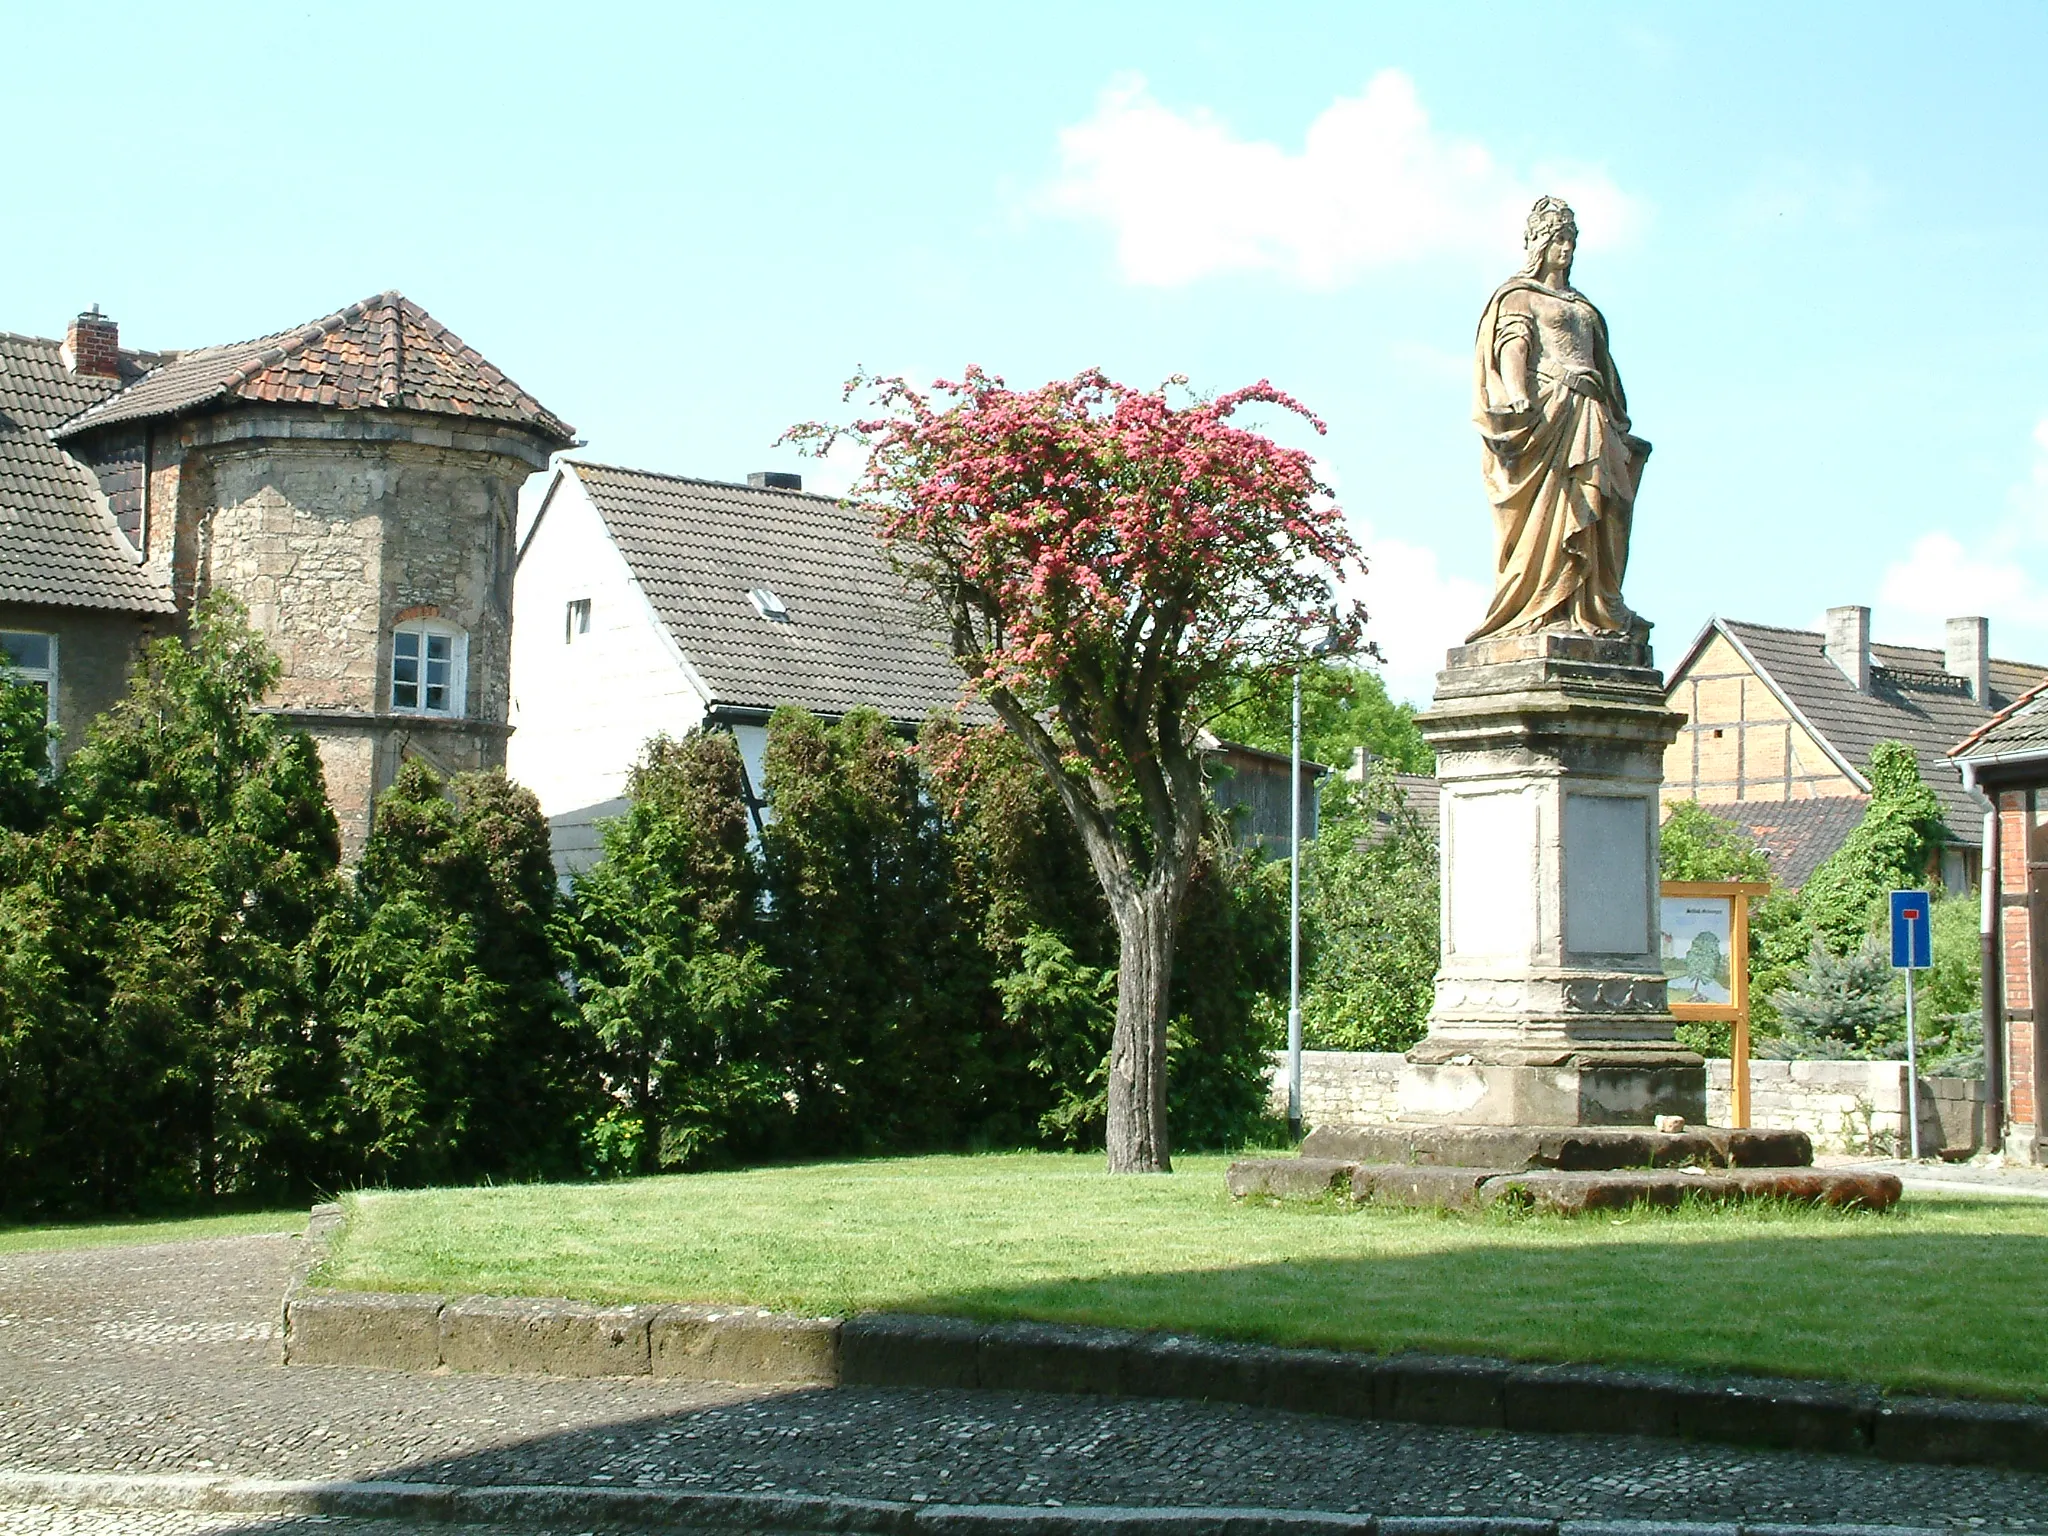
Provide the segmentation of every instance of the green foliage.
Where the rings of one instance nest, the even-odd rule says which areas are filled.
[[[307,958],[307,941],[339,899],[338,837],[312,742],[251,708],[276,678],[276,663],[232,602],[213,597],[196,611],[189,639],[167,638],[149,646],[126,698],[97,723],[58,781],[61,809],[31,835],[13,834],[0,859],[0,1125],[0,1207],[79,1211],[230,1196],[274,1198],[303,1187],[328,1158],[321,1109],[334,1058]]]
[[[1932,967],[1917,978],[1916,1016],[1920,1027],[1922,1072],[1926,1074],[1981,1078],[1984,1068],[1982,1026],[1982,945],[1980,904],[1977,897],[1963,894],[1935,897],[1930,915]]]
[[[1660,874],[1667,881],[1769,881],[1772,877],[1767,859],[1752,839],[1739,825],[1707,812],[1694,801],[1682,801],[1673,805],[1660,831]]]
[[[1381,675],[1363,660],[1314,658],[1302,666],[1302,749],[1304,758],[1340,769],[1350,766],[1358,746],[1403,772],[1434,773],[1434,755],[1415,724],[1415,707],[1391,700]],[[1292,739],[1292,670],[1240,671],[1228,680],[1209,718],[1210,728],[1226,739],[1280,753],[1290,752]]]
[[[1873,749],[1866,773],[1873,789],[1863,819],[1841,847],[1813,873],[1801,892],[1805,919],[1813,934],[1836,956],[1848,955],[1883,919],[1890,890],[1924,886],[1947,835],[1938,802],[1921,779],[1913,749],[1896,742],[1881,742]]]
[[[750,827],[740,755],[730,735],[697,733],[677,741],[661,736],[649,742],[631,777],[629,811],[605,827],[602,861],[577,879],[563,915],[562,941],[574,965],[583,1017],[603,1047],[603,1072],[615,1105],[586,1137],[586,1159],[597,1171],[634,1173],[699,1165],[734,1140],[763,1140],[771,1111],[782,1108],[781,1079],[767,1050],[782,1006],[760,942],[758,871],[749,849]]]
[[[981,1120],[989,1074],[989,1025],[998,1021],[986,965],[957,901],[941,815],[923,789],[915,755],[875,710],[856,710],[831,727],[801,710],[783,709],[770,720],[764,775],[774,814],[761,839],[768,898],[774,914],[766,950],[782,980],[781,1054],[796,1117],[791,1133],[806,1150],[851,1152],[955,1141]]]
[[[328,998],[340,1034],[344,1071],[341,1113],[360,1176],[379,1182],[410,1183],[568,1175],[580,1166],[579,1126],[596,1098],[589,1056],[560,981],[550,934],[556,896],[546,822],[533,795],[497,771],[461,774],[444,783],[427,765],[414,759],[379,798],[357,878],[357,903],[327,937]]]
[[[1792,987],[1779,991],[1773,999],[1780,1023],[1775,1048],[1797,1058],[1888,1057],[1904,1054],[1903,999],[1887,956],[1871,938],[1847,955],[1834,955],[1816,935],[1810,950],[1807,967]]]
[[[1179,918],[1168,1037],[1168,1090],[1176,1142],[1187,1148],[1236,1146],[1253,1135],[1265,1117],[1271,1052],[1284,1043],[1284,1016],[1275,996],[1285,989],[1288,957],[1287,866],[1264,860],[1213,833],[1204,845]]]
[[[40,687],[17,682],[0,670],[0,828],[27,833],[40,827],[54,810],[58,801],[50,779],[50,736],[47,697]]]
[[[1051,1090],[1052,1102],[1036,1119],[1038,1136],[1049,1146],[1077,1148],[1101,1145],[1106,1120],[1108,1059],[1116,1009],[1116,969],[1082,964],[1059,933],[1034,927],[1022,938],[1017,967],[996,980],[1006,1022],[1027,1032],[1035,1048],[1028,1066]]]
[[[1423,1036],[1439,959],[1439,881],[1437,844],[1403,800],[1390,768],[1382,761],[1361,787],[1338,779],[1324,789],[1318,835],[1304,850],[1304,933],[1306,968],[1303,1002],[1303,1038],[1315,1049],[1403,1051]]]

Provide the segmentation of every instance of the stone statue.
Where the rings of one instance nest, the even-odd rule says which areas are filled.
[[[1475,349],[1475,420],[1481,433],[1483,473],[1497,522],[1497,585],[1490,609],[1471,640],[1548,628],[1639,638],[1647,628],[1622,602],[1634,499],[1650,443],[1631,435],[1623,389],[1610,353],[1605,323],[1598,310],[1569,284],[1577,235],[1574,211],[1560,200],[1543,196],[1527,217],[1524,268],[1493,293],[1480,322]]]

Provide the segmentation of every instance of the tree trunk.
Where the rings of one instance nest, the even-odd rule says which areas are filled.
[[[1112,1173],[1170,1172],[1167,1113],[1167,1021],[1178,904],[1171,883],[1149,882],[1112,903],[1119,936],[1117,1013],[1111,1051],[1107,1112],[1108,1169]]]

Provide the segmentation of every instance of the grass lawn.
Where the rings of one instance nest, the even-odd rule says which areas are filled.
[[[1183,1157],[1173,1176],[1109,1179],[1097,1156],[1018,1154],[839,1163],[581,1185],[358,1194],[322,1280],[341,1287],[625,1300],[741,1301],[817,1315],[888,1309],[1169,1329],[1282,1344],[1482,1353],[1532,1359],[1654,1364],[1852,1379],[1890,1387],[2009,1397],[2048,1395],[2048,1202],[1911,1197],[1890,1215],[1748,1208],[1565,1218],[1233,1204],[1222,1190],[1226,1157]]]
[[[100,1223],[17,1226],[0,1225],[0,1254],[41,1250],[151,1244],[266,1233],[296,1233],[304,1230],[307,1218],[305,1209],[150,1220],[127,1220]]]

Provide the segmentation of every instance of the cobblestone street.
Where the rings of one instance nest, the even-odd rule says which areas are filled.
[[[0,1472],[213,1473],[272,1479],[384,1479],[472,1486],[548,1484],[818,1494],[954,1504],[1233,1506],[1428,1515],[1894,1524],[2048,1531],[2048,1477],[1611,1437],[1559,1437],[1443,1430],[1167,1402],[976,1393],[708,1389],[653,1380],[569,1382],[277,1365],[276,1312],[298,1240],[267,1236],[0,1257]],[[0,1506],[0,1533],[78,1536],[250,1532],[393,1533],[401,1527],[378,1521],[63,1510]]]

